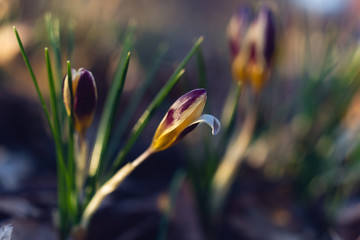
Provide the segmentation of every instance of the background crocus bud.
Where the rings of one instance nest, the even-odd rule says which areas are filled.
[[[241,43],[241,45],[237,54],[233,59],[232,66],[232,71],[234,79],[239,82],[244,83],[250,81],[253,87],[256,91],[260,90],[264,83],[268,77],[271,64],[275,49],[275,28],[273,16],[269,7],[264,5],[259,9],[257,17],[251,23],[248,27]]]
[[[73,107],[71,104],[71,100],[70,91],[68,83],[68,76],[66,75],[63,85],[63,98],[65,107],[68,115],[72,114],[71,113],[71,107],[72,107],[73,111],[74,123],[75,130],[83,136],[92,122],[96,107],[97,99],[97,90],[94,77],[91,72],[81,67],[78,71],[72,68],[72,79],[73,101]]]
[[[232,60],[236,57],[239,52],[244,38],[250,24],[252,17],[253,14],[251,9],[247,6],[243,5],[238,8],[236,12],[231,18],[227,28],[227,35],[229,43],[230,52]]]
[[[196,89],[189,92],[182,96],[172,105],[159,125],[152,140],[151,149],[156,152],[166,149],[174,145],[188,133],[192,131],[199,123],[206,123],[213,128],[213,135],[217,134],[220,129],[220,122],[214,117],[210,115],[205,114],[201,115],[205,105],[207,96],[205,89]]]

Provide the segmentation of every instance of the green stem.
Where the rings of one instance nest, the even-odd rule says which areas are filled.
[[[237,84],[235,89],[231,88],[230,92],[227,99],[225,103],[224,110],[222,114],[222,118],[221,120],[222,124],[222,128],[224,129],[218,149],[218,152],[222,153],[224,148],[228,145],[229,140],[234,129],[235,121],[239,103],[239,99],[243,84]],[[223,154],[219,155],[220,156]]]
[[[224,199],[225,199],[234,180],[238,169],[244,157],[253,135],[254,130],[257,117],[258,103],[257,99],[256,99],[249,108],[247,113],[243,124],[236,138],[232,141],[230,143],[227,148],[224,156],[221,161],[219,166],[216,171],[212,181],[211,190],[211,210],[214,215],[221,209]]]
[[[68,116],[69,135],[68,136],[68,170],[70,175],[70,179],[69,200],[69,211],[70,211],[73,223],[76,223],[78,216],[78,197],[76,185],[75,167],[74,148],[74,96],[73,92],[72,79],[71,66],[70,61],[67,61],[67,73],[68,77],[67,79],[69,88],[70,96],[70,116]]]

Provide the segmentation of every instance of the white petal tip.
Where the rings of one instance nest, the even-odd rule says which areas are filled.
[[[195,121],[194,123],[205,123],[212,128],[212,135],[214,135],[218,134],[221,128],[221,125],[218,119],[215,117],[211,115],[207,114],[203,114],[200,118]]]

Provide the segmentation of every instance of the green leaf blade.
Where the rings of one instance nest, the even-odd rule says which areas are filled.
[[[139,87],[131,98],[130,103],[125,110],[120,121],[118,123],[113,135],[113,141],[110,142],[108,149],[108,153],[106,158],[107,162],[111,159],[108,159],[115,154],[114,153],[127,128],[129,124],[145,93],[148,88],[153,81],[156,73],[162,62],[167,51],[167,47],[160,45],[157,51],[154,62],[150,68],[146,77],[143,84]]]
[[[112,167],[112,172],[115,172],[120,166],[126,156],[147,124],[154,113],[158,108],[172,89],[180,79],[185,72],[184,68],[189,61],[192,57],[198,50],[203,40],[203,37],[200,37],[195,43],[192,48],[172,74],[167,82],[159,92],[132,129],[131,134],[128,140],[125,145],[118,153]]]
[[[114,120],[119,98],[120,98],[123,88],[128,68],[130,60],[130,52],[128,52],[127,56],[123,65],[121,77],[115,82],[113,87],[112,87],[104,107],[104,112],[101,119],[97,137],[94,148],[90,164],[89,174],[91,178],[92,177],[98,175],[99,172],[102,165],[101,161],[104,154],[104,150],[109,140],[111,128]]]

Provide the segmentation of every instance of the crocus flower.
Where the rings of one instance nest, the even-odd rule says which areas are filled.
[[[232,69],[233,77],[237,82],[246,84],[250,82],[252,86],[256,91],[260,90],[269,75],[270,68],[275,49],[275,28],[273,16],[271,10],[265,5],[259,9],[256,18],[252,20],[252,15],[250,9],[242,6],[231,19],[227,31],[230,44],[230,50],[232,57]]]
[[[91,72],[81,67],[77,72],[75,69],[71,69],[72,77],[73,103],[73,106],[71,106],[71,100],[70,91],[68,83],[68,76],[66,75],[63,85],[63,98],[65,107],[68,115],[70,116],[71,112],[71,108],[73,110],[74,128],[79,134],[83,136],[90,125],[91,125],[95,111],[97,100],[97,90],[94,77]]]
[[[120,169],[98,190],[90,201],[83,213],[80,225],[85,229],[86,229],[92,216],[106,196],[114,191],[124,180],[138,166],[153,153],[167,149],[175,144],[191,131],[200,123],[207,123],[212,129],[212,134],[215,135],[220,131],[220,123],[214,116],[206,114],[201,115],[203,111],[207,97],[205,89],[195,89],[180,97],[169,109],[159,125],[156,131],[151,144],[149,148],[133,161],[126,164]]]
[[[205,89],[195,89],[180,97],[169,109],[159,125],[156,131],[151,144],[150,149],[155,152],[164,150],[174,145],[186,135],[190,132],[200,123],[207,123],[212,129],[212,134],[215,135],[220,131],[220,123],[214,116],[206,114],[202,114],[206,101],[207,97]]]

